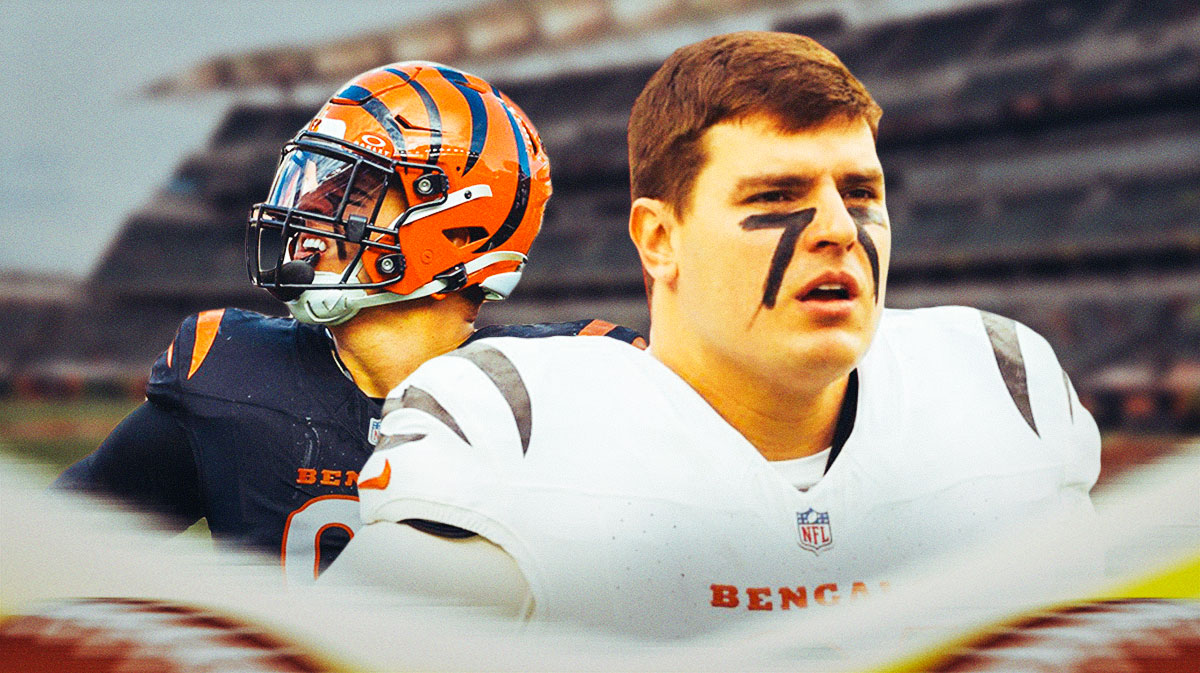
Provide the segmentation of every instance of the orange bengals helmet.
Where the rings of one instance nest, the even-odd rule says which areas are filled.
[[[297,319],[309,323],[340,324],[363,308],[479,286],[485,299],[504,299],[517,284],[551,192],[548,161],[534,126],[510,99],[479,77],[433,62],[402,62],[370,70],[347,83],[285,148],[268,199],[252,208],[247,235],[248,268],[252,281],[286,302]],[[306,257],[306,236],[330,241],[352,257],[343,272],[314,271],[311,254]],[[402,197],[402,212],[389,221],[377,220],[387,195]]]

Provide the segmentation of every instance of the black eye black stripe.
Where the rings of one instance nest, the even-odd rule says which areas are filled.
[[[764,287],[762,305],[769,309],[774,307],[784,274],[793,257],[796,244],[803,231],[815,218],[815,208],[789,213],[769,213],[749,216],[740,223],[743,230],[750,231],[780,227],[784,230],[774,252]],[[847,210],[855,222],[858,241],[862,246],[871,266],[873,278],[875,304],[879,302],[880,263],[877,248],[865,228],[866,224],[880,224],[881,220],[877,212],[870,208],[852,207]]]
[[[877,248],[865,229],[865,224],[882,224],[881,218],[872,209],[860,207],[852,207],[847,210],[854,220],[857,228],[857,240],[862,245],[871,265],[874,285],[874,300],[877,305],[879,300],[880,266]]]
[[[751,231],[773,228],[782,228],[783,232],[773,254],[767,277],[764,286],[762,305],[769,309],[774,307],[785,272],[793,257],[797,241],[804,230],[812,221],[815,215],[815,207],[791,213],[771,213],[747,216],[740,224],[742,230]]]
[[[857,239],[862,246],[869,259],[873,276],[873,287],[875,303],[878,304],[879,298],[879,286],[880,268],[879,264],[878,253],[873,241],[862,226],[857,227]]]

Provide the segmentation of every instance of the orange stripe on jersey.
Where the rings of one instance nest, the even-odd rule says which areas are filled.
[[[188,380],[197,371],[208,354],[212,346],[225,310],[221,309],[206,311],[198,314],[195,339],[189,371],[187,375]]]
[[[581,329],[577,334],[580,336],[604,336],[617,327],[611,323],[601,320],[593,320]]]
[[[172,366],[173,358],[173,352],[174,340],[169,345],[166,355],[166,363],[168,368]]]

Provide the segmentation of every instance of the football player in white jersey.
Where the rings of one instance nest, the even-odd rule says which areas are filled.
[[[741,619],[827,609],[884,590],[900,565],[923,561],[1041,513],[1086,517],[1099,465],[1099,433],[1045,340],[1014,321],[960,306],[901,312],[883,309],[891,243],[883,171],[874,147],[880,108],[834,55],[807,37],[748,31],[715,37],[677,50],[651,79],[633,107],[628,131],[633,202],[628,227],[642,260],[651,297],[651,347],[648,353],[603,339],[487,340],[425,364],[389,395],[380,444],[359,479],[364,527],[329,573],[332,579],[357,579],[543,618],[580,620],[646,635],[684,635]]]

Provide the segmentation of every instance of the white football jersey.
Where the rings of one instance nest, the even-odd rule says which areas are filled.
[[[806,492],[797,489],[675,373],[647,353],[607,338],[487,339],[426,363],[391,394],[381,429],[385,437],[360,475],[363,522],[426,519],[475,531],[511,554],[530,584],[537,617],[573,619],[649,635],[687,634],[750,616],[826,609],[886,589],[890,573],[908,561],[925,561],[1047,508],[1090,513],[1089,491],[1099,472],[1099,434],[1045,340],[1019,323],[967,307],[885,311],[875,340],[858,368],[859,390],[854,428],[828,472]]]

